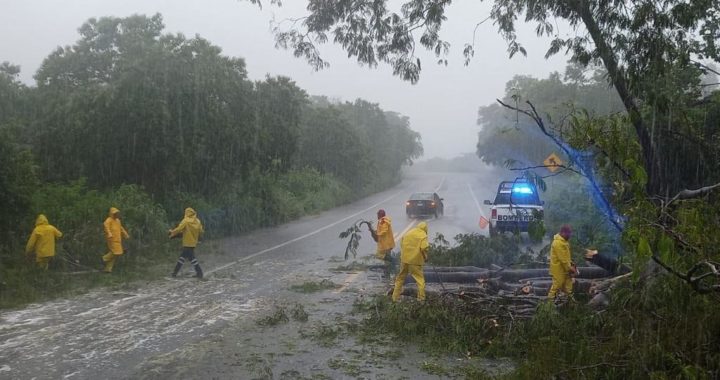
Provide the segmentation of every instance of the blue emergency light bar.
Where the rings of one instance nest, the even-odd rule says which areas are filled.
[[[514,193],[525,194],[533,194],[533,190],[531,188],[524,184],[520,185],[514,185],[512,189],[513,194]]]

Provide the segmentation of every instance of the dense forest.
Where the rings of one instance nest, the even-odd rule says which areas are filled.
[[[343,103],[309,95],[288,77],[268,77],[260,81],[250,81],[243,59],[224,56],[220,48],[202,38],[165,33],[161,15],[90,19],[79,28],[80,38],[73,46],[60,47],[49,55],[35,75],[36,85],[29,86],[17,80],[20,68],[5,61],[0,68],[0,185],[0,207],[4,214],[0,224],[0,272],[4,298],[26,286],[22,249],[38,213],[44,213],[65,235],[60,255],[71,252],[74,259],[91,266],[104,249],[101,224],[110,205],[122,209],[124,223],[131,232],[130,248],[150,261],[168,226],[189,206],[196,208],[210,236],[221,236],[279,223],[340,204],[399,183],[401,166],[422,155],[420,135],[410,129],[408,118],[364,100]]]

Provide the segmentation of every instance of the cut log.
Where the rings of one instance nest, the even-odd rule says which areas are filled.
[[[604,269],[613,276],[618,275],[622,275],[631,272],[631,268],[618,262],[617,258],[616,258],[599,253],[595,250],[586,250],[585,260],[589,262],[598,266]]]
[[[502,291],[517,294],[530,294],[543,296],[547,295],[552,284],[552,279],[547,279],[524,283],[516,283],[506,282],[499,279],[491,279],[483,282],[491,291]],[[589,293],[592,287],[595,285],[595,281],[588,279],[575,279],[575,282],[573,286],[574,292],[585,293]]]
[[[507,269],[499,271],[492,271],[491,277],[500,277],[503,281],[515,282],[522,279],[540,277],[549,277],[549,270],[545,267],[540,269]],[[602,268],[598,267],[579,267],[580,274],[577,278],[589,279],[593,279],[609,277],[610,274]]]

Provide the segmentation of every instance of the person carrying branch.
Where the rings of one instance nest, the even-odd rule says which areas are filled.
[[[391,222],[391,218],[387,216],[385,210],[381,209],[377,213],[378,222],[377,229],[373,231],[372,235],[377,244],[376,258],[383,260],[389,260],[389,254],[395,246],[395,242]]]
[[[120,216],[120,210],[114,207],[110,207],[109,214],[103,224],[105,236],[109,252],[105,254],[102,258],[104,265],[103,273],[111,273],[114,266],[115,262],[119,256],[123,255],[124,252],[122,243],[122,239],[129,239],[130,237],[127,231],[123,228]]]
[[[50,262],[55,255],[55,242],[57,238],[61,238],[63,235],[57,228],[49,224],[49,222],[46,216],[42,214],[39,214],[36,220],[35,227],[32,232],[27,243],[25,251],[26,255],[35,254],[37,267],[43,270],[47,270]]]
[[[427,251],[429,247],[428,236],[428,226],[426,222],[420,222],[418,226],[410,230],[401,240],[401,267],[395,281],[395,286],[392,295],[393,302],[397,301],[402,293],[404,283],[408,273],[413,277],[418,287],[417,298],[420,302],[425,300],[425,281],[423,271],[424,264],[427,260]]]
[[[183,219],[175,229],[169,230],[169,237],[173,238],[182,234],[182,252],[171,275],[175,278],[187,259],[190,261],[196,272],[196,276],[199,280],[203,278],[203,272],[194,254],[194,251],[198,243],[200,235],[205,232],[203,226],[194,209],[188,207],[185,210]]]
[[[551,245],[550,256],[550,266],[549,268],[552,279],[552,285],[547,296],[549,300],[554,300],[559,290],[563,292],[573,299],[572,293],[573,289],[573,277],[578,274],[577,268],[571,260],[571,253],[569,241],[572,235],[572,228],[568,225],[563,225],[559,233],[555,235]]]

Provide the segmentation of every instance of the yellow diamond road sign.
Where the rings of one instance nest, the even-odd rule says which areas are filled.
[[[549,171],[550,171],[554,173],[555,172],[563,165],[563,161],[561,160],[559,156],[554,153],[550,154],[543,162]]]

